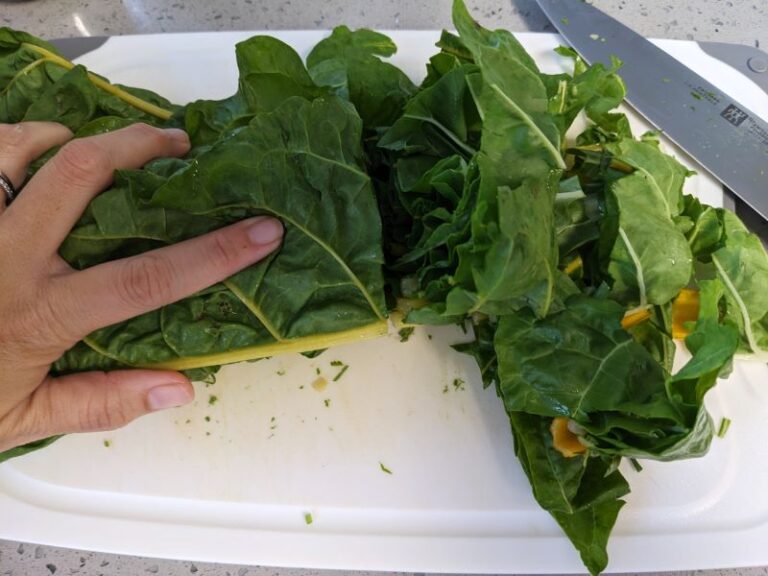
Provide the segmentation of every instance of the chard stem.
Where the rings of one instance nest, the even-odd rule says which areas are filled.
[[[228,279],[222,282],[248,309],[259,321],[277,342],[284,342],[285,340],[261,309],[236,286],[232,281]]]
[[[490,84],[491,88],[501,97],[502,101],[515,112],[522,121],[541,141],[547,151],[554,161],[557,168],[565,170],[567,167],[559,151],[546,136],[541,129],[526,112],[519,107],[518,104],[506,95],[497,84]]]
[[[725,271],[716,255],[712,254],[711,258],[716,268],[718,273],[729,291],[736,302],[742,316],[744,324],[744,329],[748,344],[752,352],[757,354],[760,350],[751,327],[751,318],[744,302],[730,278]]]
[[[478,152],[475,149],[461,141],[459,137],[439,122],[432,118],[424,116],[406,113],[402,117],[429,123],[434,126],[444,134],[452,143],[469,157],[471,157]]]
[[[641,308],[639,309],[634,309],[627,311],[621,321],[621,327],[627,330],[647,320],[652,316],[649,308]]]
[[[579,191],[565,192],[557,193],[554,199],[555,203],[560,203],[568,201],[586,198],[586,196],[583,191],[577,190]]]
[[[338,345],[371,339],[386,335],[388,331],[388,322],[383,320],[362,327],[338,332],[286,339],[281,342],[259,345],[213,354],[186,357],[139,366],[144,368],[157,369],[186,370],[203,367],[227,364],[274,356],[278,354],[291,353],[298,353],[333,347]]]
[[[619,227],[618,231],[636,268],[636,277],[638,286],[640,301],[640,308],[647,307],[647,299],[645,282],[641,262],[630,241],[622,227]]]
[[[172,112],[144,100],[112,84],[90,72],[87,73],[89,79],[94,85],[120,99],[141,111],[164,120],[169,120],[172,116]],[[56,64],[68,70],[72,70],[75,66],[75,64],[56,54],[46,49],[36,45],[28,43],[22,43],[22,47],[33,51],[42,56],[43,60]]]

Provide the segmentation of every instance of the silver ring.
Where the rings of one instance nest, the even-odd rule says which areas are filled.
[[[4,192],[6,197],[5,202],[6,206],[10,204],[16,197],[18,193],[8,176],[0,170],[0,187]]]

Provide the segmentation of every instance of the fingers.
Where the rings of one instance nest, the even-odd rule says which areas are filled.
[[[33,161],[50,149],[67,141],[72,137],[71,131],[63,125],[50,122],[26,122],[17,124],[0,124],[0,169],[11,181],[14,187],[19,190],[24,183],[29,165]],[[0,214],[5,209],[5,197],[0,199]]]
[[[145,124],[137,124],[109,133],[70,141],[30,180],[21,196],[8,208],[9,226],[14,226],[26,253],[32,258],[43,256],[47,258],[54,254],[91,199],[107,187],[112,181],[115,170],[139,168],[154,158],[184,155],[189,149],[189,139],[182,130],[153,128]]]
[[[272,217],[255,217],[196,238],[130,258],[109,262],[78,272],[52,279],[50,287],[50,303],[60,316],[55,323],[62,330],[69,330],[67,337],[75,341],[99,328],[116,323],[178,300],[225,279],[242,269],[262,259],[278,247],[283,235],[282,223]]]
[[[54,435],[79,432],[93,432],[118,428],[145,414],[186,404],[194,400],[194,390],[188,379],[181,374],[171,371],[125,370],[110,372],[93,372],[46,379],[25,402],[17,407],[0,421],[0,438],[17,445]],[[3,446],[0,440],[0,451],[11,446]]]
[[[65,126],[51,122],[26,122],[15,124],[0,124],[0,168],[11,180],[15,187],[20,188],[24,182],[29,164],[51,148],[63,144],[72,138],[72,132]]]

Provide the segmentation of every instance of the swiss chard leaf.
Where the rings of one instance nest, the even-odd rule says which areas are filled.
[[[619,511],[625,502],[621,498],[630,492],[627,482],[609,459],[597,458],[584,455],[567,458],[554,449],[550,429],[551,418],[513,411],[508,413],[515,442],[515,451],[530,481],[536,501],[555,518],[581,555],[583,561],[592,574],[597,574],[606,567],[608,559],[606,551],[607,542]]]
[[[737,327],[729,321],[721,323],[719,305],[726,289],[718,279],[702,280],[699,285],[699,317],[694,330],[685,340],[687,349],[691,352],[692,358],[673,377],[670,384],[670,393],[681,402],[697,411],[702,405],[704,396],[715,384],[718,377],[729,371],[732,359],[739,345],[739,333]]]
[[[477,68],[467,73],[466,78],[482,121],[481,148],[476,158],[480,174],[477,202],[472,215],[470,240],[458,249],[459,263],[453,281],[455,285],[443,303],[432,307],[449,317],[470,313],[502,314],[529,305],[542,315],[549,309],[555,284],[557,253],[553,227],[552,205],[556,189],[551,172],[565,166],[558,150],[560,137],[554,124],[548,116],[546,91],[535,64],[510,33],[502,31],[490,32],[473,21],[461,1],[454,2],[454,22],[466,47],[473,57]]]
[[[166,123],[177,108],[163,98],[149,91],[113,85],[64,59],[52,45],[28,34],[0,27],[0,121],[8,123],[33,120],[57,120],[76,132],[89,121],[102,116],[114,116],[161,125]]]
[[[713,251],[721,247],[724,239],[724,229],[722,219],[722,211],[710,206],[702,205],[700,201],[693,196],[684,195],[684,209],[681,217],[690,219],[692,226],[686,234],[693,256],[699,261],[709,261],[709,257]]]
[[[554,511],[553,516],[580,554],[582,561],[593,576],[599,574],[607,567],[608,561],[607,546],[609,537],[625,501],[618,499],[606,501],[570,514]]]
[[[237,130],[190,161],[176,165],[168,177],[141,171],[124,173],[122,183],[94,201],[64,247],[63,254],[80,265],[144,250],[154,245],[175,242],[251,215],[268,214],[281,218],[287,231],[279,254],[239,273],[217,287],[183,301],[89,335],[86,344],[116,362],[136,366],[159,365],[186,368],[215,365],[229,360],[267,355],[302,344],[304,350],[323,347],[315,335],[342,332],[380,323],[386,314],[382,293],[380,227],[372,186],[361,161],[361,122],[350,105],[334,97],[309,100],[293,97],[272,112],[256,115],[248,126]],[[61,365],[90,368],[67,357]]]
[[[233,95],[221,101],[201,100],[189,104],[179,114],[194,146],[201,146],[213,144],[233,129],[247,125],[257,113],[271,112],[291,96],[298,96],[308,99],[312,99],[322,94],[322,90],[315,85],[297,53],[284,42],[268,36],[256,36],[237,44],[235,51],[239,72],[238,91]]]
[[[614,62],[612,68],[606,68],[601,62],[589,67],[572,48],[561,47],[556,50],[561,55],[573,59],[574,65],[573,74],[541,75],[546,87],[549,99],[549,111],[557,123],[559,131],[563,137],[581,111],[585,111],[588,117],[598,124],[610,119],[610,114],[623,100],[626,94],[626,89],[622,80],[617,73],[620,63]]]
[[[655,417],[676,420],[676,415],[666,401],[664,372],[653,359],[619,324],[625,310],[613,301],[574,296],[567,301],[567,309],[539,321],[529,312],[501,318],[496,336],[502,390],[506,407],[511,411],[519,411],[551,417],[566,416],[580,423],[588,423],[591,413],[609,410],[617,410],[643,418]]]
[[[398,48],[387,36],[375,31],[364,29],[352,31],[344,25],[335,28],[330,36],[317,44],[307,57],[307,66],[315,83],[320,86],[327,86],[337,95],[352,102],[360,115],[367,130],[379,130],[391,126],[400,115],[406,103],[416,90],[410,79],[399,69],[380,58],[392,56]]]
[[[723,282],[727,317],[739,330],[742,336],[742,348],[749,352],[763,354],[768,345],[767,317],[768,313],[768,292],[765,288],[765,279],[768,274],[768,257],[759,238],[749,232],[734,214],[721,210],[725,238],[721,247],[710,255],[718,278]]]
[[[601,216],[596,195],[586,196],[581,188],[577,177],[572,177],[560,182],[560,188],[555,198],[554,208],[555,228],[560,260],[587,244],[592,243],[599,239],[600,231],[599,223]]]
[[[654,187],[643,174],[636,172],[615,182],[610,191],[618,211],[618,235],[610,254],[608,272],[614,282],[613,287],[616,297],[626,302],[635,302],[642,306],[649,304],[663,304],[670,301],[690,280],[693,270],[693,259],[688,241],[669,215],[667,208],[654,194]]]
[[[423,154],[440,158],[456,154],[469,158],[476,152],[479,144],[481,127],[476,106],[467,82],[467,74],[475,72],[476,67],[469,65],[454,68],[441,77],[432,85],[420,91],[408,102],[402,115],[383,136],[378,143],[380,147],[394,151],[401,151],[406,154]]]
[[[681,212],[684,203],[682,189],[685,180],[691,173],[674,158],[661,152],[656,134],[651,133],[646,135],[640,140],[625,138],[605,144],[605,149],[611,154],[613,158],[633,168],[646,181],[650,196],[648,204],[658,204],[669,217],[673,218]]]
[[[703,395],[719,372],[718,361],[728,356],[727,349],[707,364],[708,349],[696,349],[695,363],[673,379],[646,349],[619,325],[625,310],[615,302],[582,296],[573,296],[567,300],[565,310],[537,320],[531,313],[520,313],[500,319],[495,341],[499,364],[500,389],[507,411],[522,411],[548,417],[563,416],[574,420],[584,431],[583,440],[598,454],[668,460],[699,456],[707,451],[711,437],[711,422],[702,404]],[[709,326],[705,336],[695,336],[694,341],[712,339],[712,346],[725,345],[729,340],[720,327]],[[691,388],[698,391],[691,400]]]

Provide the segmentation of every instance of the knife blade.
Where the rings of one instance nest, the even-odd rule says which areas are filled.
[[[643,37],[588,3],[578,0],[537,0],[539,5],[564,38],[589,63],[602,62],[610,66],[612,56],[624,63],[619,73],[627,85],[627,101],[653,125],[694,158],[763,218],[768,220],[768,123],[735,99],[694,72]]]
[[[99,48],[107,42],[109,38],[108,36],[97,36],[93,37],[83,37],[61,38],[48,41],[55,46],[63,56],[69,60],[74,60],[83,55]]]

